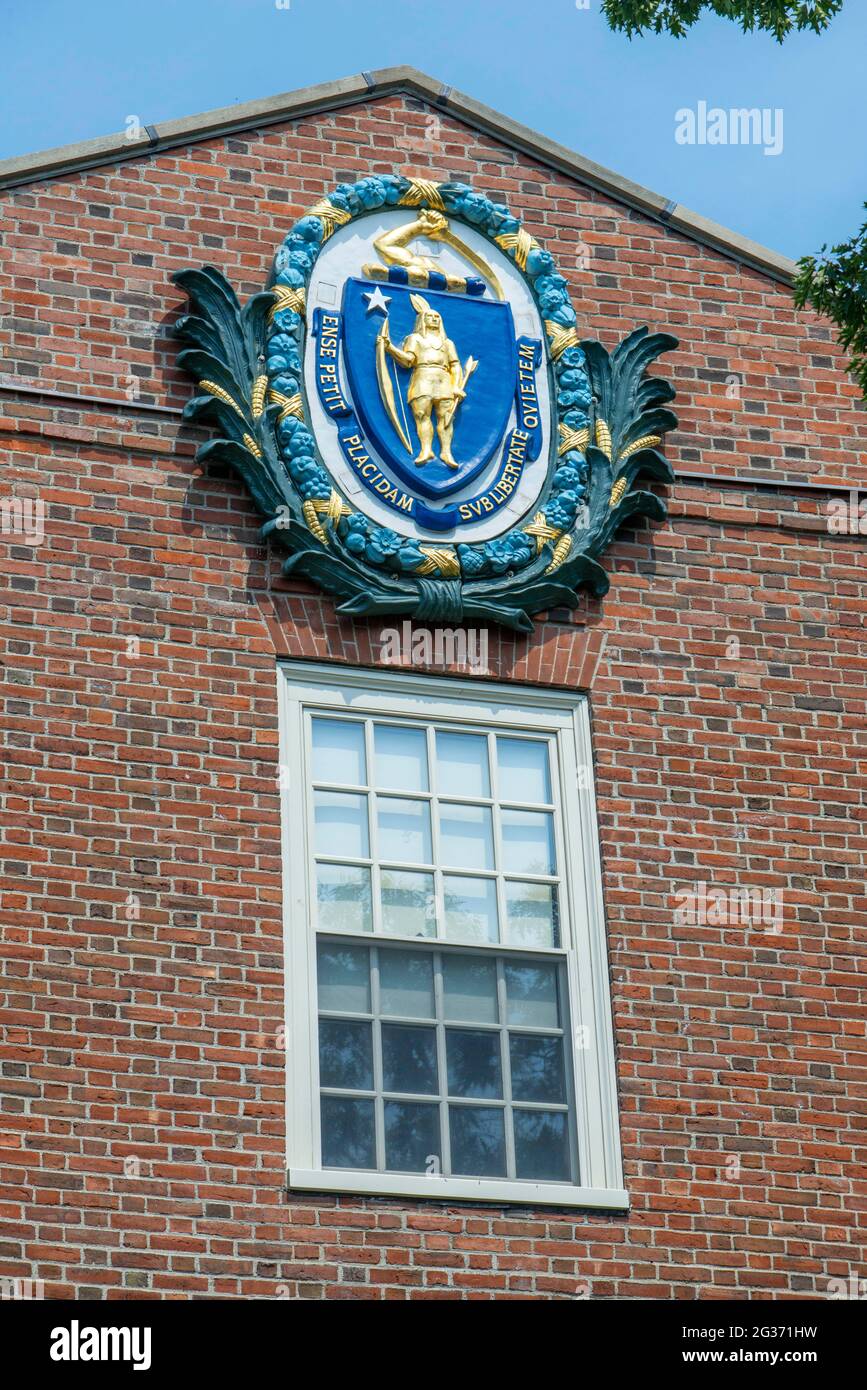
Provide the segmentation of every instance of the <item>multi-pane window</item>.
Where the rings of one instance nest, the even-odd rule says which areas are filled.
[[[284,803],[287,820],[287,906],[291,992],[290,1183],[301,1187],[532,1200],[622,1205],[598,880],[587,884],[587,777],[578,775],[584,705],[509,688],[459,686],[456,682],[355,673],[284,668]]]
[[[318,930],[365,931],[487,945],[501,942],[529,948],[559,947],[560,882],[550,744],[546,739],[404,722],[316,714],[310,721]]]
[[[570,1182],[574,1173],[574,1144],[570,1102],[572,1085],[564,1043],[565,1030],[558,962],[530,957],[356,944],[325,937],[318,944],[319,1063],[321,1096],[322,1161],[326,1167]]]

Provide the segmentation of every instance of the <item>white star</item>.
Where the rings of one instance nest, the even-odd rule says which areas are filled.
[[[373,292],[365,292],[364,296],[368,302],[367,314],[377,309],[381,310],[384,314],[388,313],[387,306],[391,298],[390,296],[384,296],[381,287],[377,286]]]

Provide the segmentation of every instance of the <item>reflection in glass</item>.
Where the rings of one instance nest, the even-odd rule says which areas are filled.
[[[532,947],[553,947],[559,945],[559,925],[556,889],[552,885],[516,882],[506,882],[507,941],[511,944]]]
[[[434,1028],[384,1023],[381,1026],[383,1070],[383,1089],[388,1092],[399,1092],[411,1094],[434,1094],[438,1091],[436,1045],[436,1033]]]
[[[565,1080],[563,1058],[562,1037],[510,1034],[510,1058],[513,1099],[520,1101],[565,1102]]]
[[[321,1096],[322,1152],[323,1166],[365,1169],[376,1168],[374,1126],[374,1104],[373,1100]]]
[[[378,788],[416,792],[428,790],[427,752],[427,740],[425,730],[414,727],[376,724],[374,730],[376,784]]]
[[[434,1017],[434,989],[432,956],[428,952],[395,950],[390,949],[379,951],[380,991],[380,1006],[382,1014],[409,1017],[430,1018]]]
[[[486,1099],[502,1097],[502,1079],[499,1032],[476,1030],[446,1029],[446,1046],[448,1081],[448,1092],[450,1096]]]
[[[324,1088],[331,1088],[351,1090],[373,1090],[372,1025],[368,1022],[327,1018],[320,1018],[319,1026],[320,1085]]]
[[[383,869],[381,875],[382,930],[393,935],[432,937],[436,935],[436,914],[433,876],[429,874]]]
[[[488,798],[490,794],[487,739],[483,735],[437,731],[436,737],[437,767],[437,787],[440,795],[456,795],[467,798]]]
[[[449,1105],[449,1112],[452,1170],[455,1174],[478,1176],[506,1176],[504,1112],[500,1108],[469,1105]]]
[[[516,1109],[513,1113],[514,1122],[517,1178],[538,1181],[571,1181],[571,1177],[566,1114],[562,1112]]]
[[[507,1021],[511,1024],[523,1026],[554,1028],[560,1025],[557,994],[556,966],[547,963],[533,964],[525,961],[507,962],[504,966],[507,994]]]
[[[344,858],[364,858],[368,856],[368,834],[367,797],[360,794],[322,791],[318,790],[314,792],[315,822],[315,846],[317,854],[337,856]]]
[[[501,814],[504,864],[511,873],[553,874],[555,870],[553,819],[551,813],[504,809]]]
[[[498,940],[496,891],[495,882],[489,879],[480,879],[454,875],[443,875],[446,935],[452,940],[474,942],[492,942]]]
[[[430,863],[432,859],[429,806],[427,802],[383,796],[378,799],[378,847],[380,860],[413,863]]]
[[[475,869],[493,869],[494,865],[491,810],[487,807],[469,806],[450,803],[440,803],[439,811],[440,841],[440,862],[448,867]]]
[[[318,948],[318,992],[319,1008],[324,1011],[365,1013],[370,1011],[369,954],[367,948],[323,941]]]
[[[446,953],[443,958],[444,1012],[445,1019],[471,1022],[496,1022],[498,1018],[496,963],[486,957]]]
[[[316,865],[318,925],[320,930],[327,931],[367,932],[372,930],[370,871],[366,868],[324,863]]]
[[[313,780],[349,785],[365,785],[367,781],[363,724],[341,719],[315,717],[311,720]]]
[[[539,804],[550,804],[552,800],[549,767],[548,744],[540,740],[520,739],[501,736],[497,738],[498,780],[498,791],[501,801],[516,801]]]
[[[439,1116],[439,1107],[434,1104],[388,1100],[384,1104],[386,1167],[392,1171],[441,1173],[442,1167]]]

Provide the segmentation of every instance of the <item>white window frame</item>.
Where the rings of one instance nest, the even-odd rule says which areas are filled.
[[[289,1189],[416,1198],[625,1210],[629,1205],[622,1174],[613,1033],[588,699],[580,693],[411,673],[285,661],[278,664],[284,901],[285,1029],[287,1060],[287,1178]],[[319,1104],[317,1031],[316,938],[310,890],[310,858],[304,752],[304,711],[309,708],[369,716],[403,716],[428,722],[486,725],[507,733],[514,729],[557,737],[565,860],[563,885],[569,898],[565,917],[573,934],[566,950],[580,1184],[325,1169],[319,1159]]]

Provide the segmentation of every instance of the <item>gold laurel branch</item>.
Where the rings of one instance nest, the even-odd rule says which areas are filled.
[[[595,444],[611,461],[612,441],[610,430],[607,424],[604,420],[597,420],[595,431]]]
[[[421,576],[429,575],[439,569],[442,578],[457,578],[460,574],[460,565],[457,555],[453,550],[428,547],[423,545],[418,547],[427,558],[413,572]]]
[[[276,297],[268,315],[269,322],[273,322],[274,316],[283,309],[291,309],[303,318],[306,312],[306,290],[302,287],[297,289],[289,286],[276,285],[272,288]]]
[[[251,393],[251,403],[254,420],[258,418],[262,415],[264,409],[266,392],[268,384],[268,378],[266,374],[262,374],[255,379]]]
[[[557,361],[566,349],[579,344],[579,339],[577,331],[574,325],[567,328],[550,320],[546,320],[544,326],[549,339],[550,352],[553,359]]]
[[[576,430],[572,430],[560,421],[559,428],[561,439],[558,451],[560,456],[572,450],[583,452],[589,443],[590,435],[589,426]]]
[[[260,460],[263,456],[260,447],[252,436],[245,432],[243,435],[243,441],[248,450],[252,453]]]
[[[317,202],[313,207],[309,209],[306,215],[318,217],[323,223],[323,241],[327,240],[333,233],[336,227],[344,225],[351,220],[351,214],[331,204],[326,198]]]
[[[235,400],[221,387],[217,384],[207,379],[199,380],[199,387],[229,406],[243,419],[244,417],[244,412]]]
[[[548,524],[543,512],[539,511],[535,515],[531,524],[523,528],[525,534],[532,536],[535,540],[537,554],[541,552],[545,544],[551,541],[557,541],[561,534],[559,529]]]
[[[533,249],[538,249],[539,243],[525,229],[521,228],[517,233],[505,233],[495,238],[496,243],[505,251],[514,251],[514,259],[520,270],[525,271],[529,254]]]
[[[647,447],[654,447],[661,442],[661,436],[650,434],[639,438],[632,443],[620,453],[618,462],[625,460],[638,451]]]
[[[294,416],[299,419],[303,419],[303,406],[301,394],[297,393],[290,397],[272,388],[268,393],[269,403],[278,404],[282,407],[278,418],[281,421],[289,416]]]
[[[444,213],[445,205],[439,191],[439,183],[409,176],[409,187],[399,200],[399,205],[411,207],[420,207],[426,202],[430,208]]]
[[[609,508],[614,508],[619,504],[628,486],[628,480],[624,477],[620,477],[615,484],[611,493],[609,504]]]
[[[554,548],[552,560],[544,571],[545,574],[550,574],[562,565],[568,557],[571,551],[573,542],[571,534],[563,533],[558,540]]]

